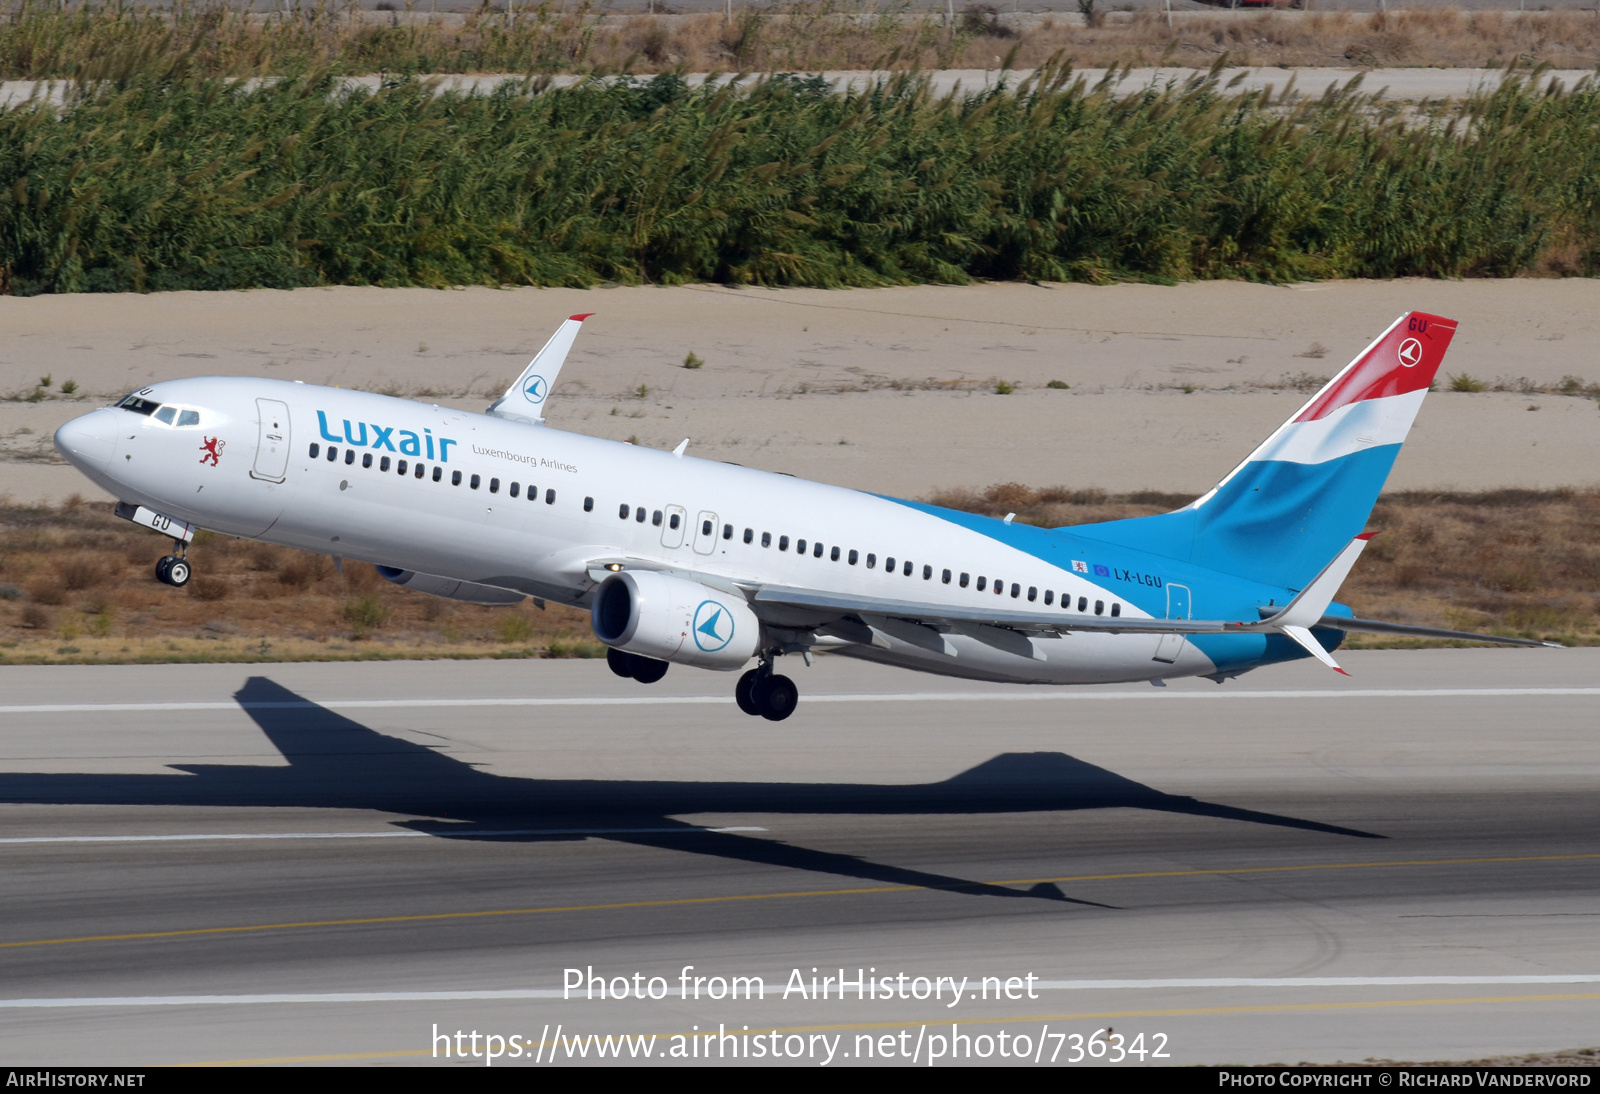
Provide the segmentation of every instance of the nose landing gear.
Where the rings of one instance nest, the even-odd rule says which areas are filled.
[[[748,715],[763,717],[771,721],[782,721],[792,714],[798,702],[798,689],[788,677],[773,673],[771,659],[763,658],[758,667],[743,674],[736,685],[735,696],[739,708]]]
[[[181,541],[175,541],[178,554],[165,556],[158,561],[155,571],[158,580],[168,585],[181,588],[187,584],[192,574],[190,565],[186,559],[186,550],[187,544]]]

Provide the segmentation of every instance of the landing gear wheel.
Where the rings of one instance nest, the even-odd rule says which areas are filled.
[[[607,648],[607,663],[613,673],[620,677],[627,678],[633,678],[637,659],[634,655],[614,648]]]
[[[169,563],[166,574],[166,580],[169,585],[180,588],[187,584],[191,576],[191,569],[187,561],[181,558],[172,558]]]
[[[668,662],[631,654],[634,661],[633,678],[641,683],[652,684],[663,678],[669,667]]]
[[[756,716],[761,714],[761,709],[756,703],[754,696],[755,689],[759,681],[759,669],[751,669],[742,675],[737,682],[735,690],[735,698],[739,709],[748,715]]]
[[[762,717],[774,722],[784,720],[793,713],[798,701],[798,689],[787,676],[774,675],[757,682],[753,689],[752,699]]]
[[[165,556],[158,560],[155,569],[155,575],[159,581],[165,584],[170,584],[169,571],[171,564],[176,561],[175,556]]]

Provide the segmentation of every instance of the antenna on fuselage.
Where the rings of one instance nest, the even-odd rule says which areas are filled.
[[[486,409],[487,414],[535,425],[544,424],[543,410],[546,400],[554,389],[559,374],[584,320],[594,313],[584,313],[569,317],[548,341],[518,378],[503,395]]]

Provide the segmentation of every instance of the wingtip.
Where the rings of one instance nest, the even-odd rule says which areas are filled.
[[[1341,667],[1333,666],[1334,671],[1347,677],[1352,675]]]
[[[583,313],[568,316],[569,320],[581,322],[592,316],[594,313]]]

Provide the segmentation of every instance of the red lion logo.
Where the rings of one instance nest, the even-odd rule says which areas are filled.
[[[208,462],[213,466],[219,466],[219,459],[226,442],[217,437],[204,438],[204,444],[200,447],[203,454],[199,462],[203,465]]]

